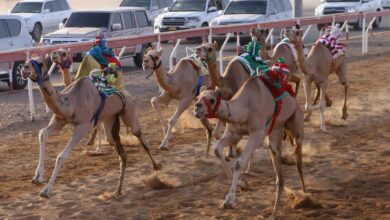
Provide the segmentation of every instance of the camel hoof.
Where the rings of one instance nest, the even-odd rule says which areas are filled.
[[[122,195],[121,192],[116,191],[113,197],[115,199],[119,199],[121,196]]]
[[[332,105],[332,101],[330,100],[328,101],[326,101],[326,107],[331,107]]]
[[[232,209],[233,207],[235,198],[234,198],[235,196],[229,193],[226,197],[224,202],[223,203],[223,208],[226,209]]]
[[[162,169],[162,165],[160,164],[154,164],[153,167],[154,170],[157,171],[161,170]]]
[[[45,190],[40,193],[40,197],[45,198],[49,198],[49,194],[48,190]]]
[[[241,190],[245,191],[249,190],[249,184],[244,180],[239,180],[238,185],[241,189]]]
[[[87,146],[91,146],[94,145],[94,141],[95,140],[91,139],[86,143]]]
[[[342,118],[343,120],[347,120],[348,116],[348,114],[347,113],[343,113]]]
[[[305,117],[304,122],[310,122],[311,121],[310,117]]]
[[[37,176],[33,177],[33,179],[31,181],[32,184],[36,184],[37,185],[42,183],[42,180],[38,174]]]
[[[168,146],[161,144],[159,148],[160,150],[164,151],[165,150],[169,150]]]
[[[326,134],[330,134],[331,132],[325,128],[321,128],[321,132]]]

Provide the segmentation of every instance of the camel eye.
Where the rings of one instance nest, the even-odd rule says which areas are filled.
[[[62,57],[63,55],[65,58],[66,54],[67,53],[62,53]]]
[[[215,101],[212,97],[210,100],[211,105],[212,104],[216,103],[215,102]]]
[[[154,56],[154,59],[157,60],[159,58],[156,56]]]
[[[214,50],[212,48],[208,48],[208,52],[212,52]]]

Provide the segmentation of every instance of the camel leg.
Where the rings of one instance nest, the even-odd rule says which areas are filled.
[[[216,140],[220,140],[223,133],[223,126],[221,126],[225,123],[219,120],[218,119],[215,127],[213,131],[213,136],[214,136]]]
[[[301,79],[300,78],[293,74],[292,75],[290,81],[291,82],[295,83],[295,98],[298,94],[298,92]]]
[[[154,97],[151,99],[151,103],[153,108],[157,114],[162,125],[164,134],[165,136],[167,133],[167,126],[161,112],[161,106],[159,105],[163,104],[168,105],[171,100],[168,93],[164,91],[163,91],[161,95],[157,97]]]
[[[34,184],[38,184],[42,182],[43,181],[44,171],[45,148],[46,142],[49,135],[54,132],[57,132],[64,127],[66,123],[60,119],[55,116],[53,116],[49,124],[46,128],[41,129],[39,133],[39,143],[40,145],[39,162],[35,172],[35,176],[33,177],[32,182]]]
[[[232,208],[234,203],[236,190],[237,186],[239,183],[239,177],[241,169],[244,166],[248,163],[248,161],[253,154],[255,150],[259,145],[259,143],[263,143],[264,137],[265,137],[264,132],[264,130],[258,130],[253,132],[249,135],[248,142],[243,153],[235,162],[234,167],[234,171],[232,183],[229,193],[226,196],[223,205],[224,208]],[[244,183],[242,180],[240,185]]]
[[[206,154],[206,158],[208,158],[210,146],[211,144],[212,134],[213,130],[211,125],[208,119],[206,118],[205,118],[201,119],[201,121],[202,125],[206,128],[207,136],[207,143]]]
[[[213,146],[213,150],[215,155],[221,162],[226,175],[229,180],[232,180],[233,174],[231,169],[228,164],[223,155],[223,151],[226,146],[233,145],[237,144],[241,137],[240,135],[233,133],[227,128],[224,133],[222,138],[216,142],[215,142]]]
[[[176,110],[174,114],[171,118],[168,123],[168,129],[166,134],[159,148],[162,150],[167,150],[169,145],[169,141],[172,135],[172,130],[177,121],[182,113],[191,105],[193,99],[192,96],[187,96],[180,100]]]
[[[348,92],[347,75],[346,77],[347,71],[347,66],[345,62],[343,62],[340,67],[336,70],[336,73],[338,77],[340,82],[344,87],[344,102],[342,112],[342,119],[345,120],[348,118],[347,107],[347,96]]]
[[[312,108],[308,107],[311,105],[309,104],[311,101],[311,80],[307,78],[305,78],[304,83],[304,88],[306,100],[305,105],[305,109],[307,112],[306,119],[305,117],[304,121],[309,123],[312,112]],[[319,94],[319,91],[318,92]]]
[[[326,129],[325,122],[325,116],[324,114],[326,102],[325,104],[325,95],[327,90],[328,84],[328,82],[326,81],[320,84],[321,93],[319,105],[320,111],[320,127],[321,131],[325,133],[329,133],[330,132]]]
[[[85,123],[86,124],[81,124],[76,126],[74,129],[73,135],[65,148],[62,152],[58,154],[53,172],[51,177],[48,183],[43,190],[40,195],[42,197],[48,198],[51,191],[53,185],[61,167],[70,152],[75,145],[80,142],[80,141],[89,129],[89,124]]]
[[[301,109],[300,108],[296,108],[295,112],[291,118],[287,121],[285,125],[286,129],[290,132],[293,138],[293,142],[295,149],[294,153],[295,153],[296,164],[298,173],[300,178],[302,190],[305,192],[305,187],[303,171],[302,166],[302,145],[304,130],[303,119],[304,115]]]
[[[98,129],[96,128],[98,127],[95,127],[92,132],[92,133],[87,142],[87,144],[88,146],[93,145],[94,145],[94,141],[96,137]]]
[[[275,218],[278,214],[278,212],[281,196],[283,192],[284,186],[284,182],[282,174],[281,163],[281,147],[283,136],[283,129],[279,128],[273,130],[269,137],[270,141],[269,142],[269,148],[272,161],[274,169],[276,173],[276,194],[273,212],[270,218]]]
[[[320,97],[320,88],[318,84],[317,83],[315,84],[316,88],[316,93],[314,101],[313,100],[313,105],[317,105]],[[332,105],[332,101],[326,93],[325,95],[326,107],[331,107]]]
[[[122,145],[121,146],[120,135],[120,124],[119,117],[120,116],[116,115],[114,121],[113,126],[111,129],[111,134],[115,143],[114,145],[114,149],[115,151],[118,155],[121,162],[120,163],[120,174],[119,183],[116,191],[115,196],[118,197],[122,194],[121,193],[124,177],[127,161],[127,155]]]

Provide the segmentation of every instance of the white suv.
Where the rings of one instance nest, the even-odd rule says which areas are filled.
[[[229,0],[176,0],[168,10],[169,11],[158,16],[155,20],[154,27],[155,33],[171,31],[182,30],[209,26],[211,20],[219,15],[219,10],[223,10],[229,2]]]
[[[152,22],[153,23],[155,18],[159,15],[165,12],[163,11],[165,10],[172,5],[173,1],[174,0],[123,0],[120,5],[120,7],[140,7],[145,8],[146,12],[147,10],[148,15]]]
[[[14,50],[19,49],[31,48],[33,40],[29,34],[21,16],[15,15],[0,15],[0,51]],[[12,84],[14,89],[23,89],[26,85],[27,81],[23,80],[21,76],[21,69],[24,65],[24,61],[22,59],[21,61],[17,61],[10,67],[8,63],[0,63],[0,80],[9,84],[10,85],[9,76],[10,70],[12,73]]]
[[[321,0],[322,4],[316,7],[315,11],[315,15],[318,16],[348,12],[370,12],[379,11],[383,10],[381,0]],[[355,21],[349,21],[349,23],[353,25],[354,29],[359,30],[362,28],[362,21],[363,20],[359,19]],[[379,27],[381,21],[381,17],[377,18],[372,26],[375,28]],[[317,24],[318,30],[321,30],[324,24]]]
[[[58,29],[60,23],[63,23],[67,20],[71,13],[71,11],[67,0],[23,0],[18,2],[11,11],[11,13],[21,15],[27,26],[29,32],[35,41],[38,43],[43,33],[47,33]]]

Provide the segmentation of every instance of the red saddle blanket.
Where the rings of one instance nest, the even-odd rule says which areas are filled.
[[[333,56],[337,56],[343,54],[344,54],[344,44],[340,43],[337,38],[336,38],[330,34],[327,34],[322,37],[318,39],[316,43],[321,43],[328,47],[331,52]]]
[[[267,121],[266,126],[270,123],[271,123],[270,127],[267,134],[271,133],[277,118],[279,116],[282,106],[282,99],[284,96],[289,94],[294,97],[295,95],[291,85],[290,85],[284,80],[283,79],[282,73],[271,70],[269,70],[260,74],[259,75],[260,79],[263,81],[272,94],[275,100],[275,108],[273,116],[269,119]]]

